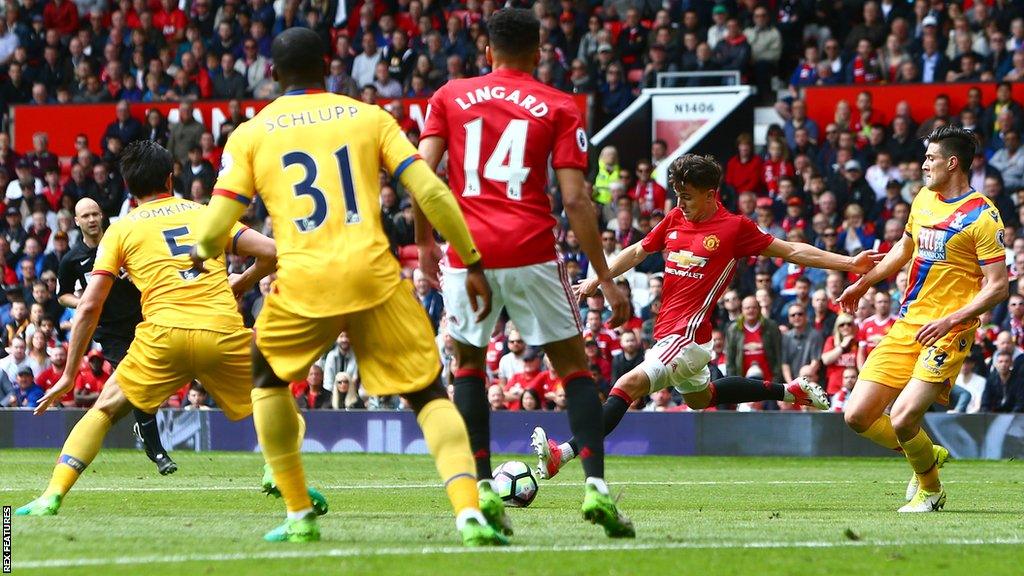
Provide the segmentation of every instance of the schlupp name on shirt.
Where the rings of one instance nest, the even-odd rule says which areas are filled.
[[[294,127],[306,127],[318,124],[346,118],[354,118],[358,112],[358,108],[354,106],[329,105],[310,110],[303,110],[295,112],[283,113],[269,118],[264,121],[266,131],[270,133],[278,129],[286,129]]]

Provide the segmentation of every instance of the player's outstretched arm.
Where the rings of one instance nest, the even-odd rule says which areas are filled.
[[[85,353],[92,338],[105,302],[114,283],[113,276],[95,270],[79,302],[69,340],[69,346],[65,371],[58,381],[47,392],[41,400],[34,411],[36,415],[44,413],[54,402],[59,402],[62,397],[73,387],[79,371],[82,357]]]
[[[276,270],[276,246],[274,240],[252,229],[246,228],[239,233],[237,238],[232,240],[234,253],[243,256],[252,257],[256,259],[254,264],[235,277],[231,283],[232,290],[236,297],[242,296],[263,278]]]
[[[586,192],[582,170],[571,168],[556,169],[556,176],[562,194],[563,206],[571,227],[590,263],[593,267],[606,300],[614,312],[609,322],[612,327],[617,327],[629,319],[630,306],[626,297],[614,283],[614,276],[610,271],[601,246],[594,205]]]
[[[198,264],[207,259],[216,257],[222,253],[227,245],[231,229],[244,213],[246,206],[239,202],[220,195],[214,195],[211,199],[209,204],[202,214],[196,236],[196,244],[192,250],[192,258]]]
[[[864,250],[854,257],[846,256],[824,251],[806,243],[797,243],[774,239],[762,253],[762,255],[775,258],[781,258],[786,261],[808,267],[826,269],[846,271],[862,274],[869,272],[884,257],[874,250]]]
[[[905,234],[884,257],[878,265],[847,288],[836,301],[843,310],[851,314],[855,312],[859,301],[871,286],[886,278],[893,276],[906,265],[913,255],[913,241]]]
[[[946,335],[955,326],[973,320],[999,303],[1006,300],[1009,295],[1007,265],[1002,261],[981,266],[982,273],[984,278],[982,287],[978,294],[964,307],[943,318],[936,319],[922,327],[916,335],[916,340],[924,346],[930,346]]]

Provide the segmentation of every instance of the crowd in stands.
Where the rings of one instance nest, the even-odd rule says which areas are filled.
[[[63,346],[74,313],[55,301],[57,262],[80,237],[72,215],[79,198],[94,198],[111,220],[133,207],[117,170],[117,155],[126,143],[140,138],[160,141],[176,156],[175,193],[204,203],[212,190],[224,141],[245,116],[240,100],[276,97],[281,91],[270,75],[270,41],[291,25],[315,29],[331,49],[325,80],[328,89],[367,101],[426,96],[449,79],[486,73],[486,17],[503,5],[532,6],[544,26],[536,78],[567,91],[592,95],[596,126],[620,112],[663,71],[737,71],[785,121],[769,129],[765,146],[758,148],[748,134],[737,138],[735,155],[724,159],[723,203],[773,235],[849,255],[865,249],[887,250],[902,236],[911,201],[921,188],[922,137],[945,122],[973,128],[981,139],[970,182],[996,204],[1005,223],[1012,297],[981,318],[973,352],[954,391],[951,409],[959,411],[1024,411],[1024,240],[1019,233],[1024,211],[1024,109],[1012,97],[1012,83],[1024,78],[1024,11],[1017,1],[817,2],[799,0],[706,2],[622,0],[562,2],[286,0],[120,0],[11,0],[0,20],[0,110],[6,123],[13,104],[117,102],[115,114],[100,142],[79,134],[72,158],[56,158],[43,131],[34,135],[31,150],[13,150],[8,132],[0,130],[0,190],[4,190],[0,239],[4,292],[0,315],[0,405],[29,406],[56,381],[67,359]],[[841,314],[833,302],[852,278],[760,258],[742,262],[733,285],[716,308],[713,362],[722,373],[784,382],[803,375],[824,385],[840,411],[865,359],[897,315],[908,284],[904,271],[864,297],[855,315]],[[589,175],[606,257],[638,241],[672,209],[675,198],[652,178],[669,151],[666,142],[655,141],[648,158],[626,167],[614,148],[603,149]],[[600,296],[581,302],[585,346],[592,370],[604,391],[643,359],[660,307],[663,260],[656,253],[620,280],[634,306],[631,320],[616,330],[605,325],[610,312]],[[526,346],[511,323],[500,322],[488,348],[489,401],[495,410],[562,410],[566,399],[543,351]],[[917,124],[906,102],[885,111],[874,107],[870,92],[836,103],[833,121],[822,126],[808,118],[802,89],[810,85],[967,82],[999,83],[992,101],[973,88],[965,107],[954,110],[948,97],[935,98],[933,115]],[[292,389],[304,409],[399,409],[399,398],[366,396],[346,334]],[[446,382],[457,364],[439,293],[416,271],[412,207],[400,185],[381,174],[381,212],[395,250],[435,328]],[[558,246],[574,281],[591,274],[590,266],[562,213],[557,187],[550,188]],[[89,366],[64,405],[89,407],[111,370],[98,349],[84,360]],[[228,117],[216,136],[196,118],[194,100],[230,99]],[[637,401],[636,410],[684,410],[678,395],[670,389]],[[200,408],[212,405],[199,383],[187,383],[169,405]],[[239,303],[250,326],[272,286],[269,277]],[[156,108],[134,118],[130,103],[175,102],[181,121],[172,122]],[[419,131],[396,100],[386,105],[415,144]],[[269,233],[266,214],[258,200],[246,215],[247,223]],[[793,409],[773,402],[735,407],[741,410]],[[705,77],[671,80],[667,85],[704,85]],[[232,256],[229,267],[237,272],[247,264]]]

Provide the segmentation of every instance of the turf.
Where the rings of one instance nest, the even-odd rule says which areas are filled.
[[[256,491],[263,463],[257,453],[174,453],[182,469],[173,477],[160,477],[140,452],[104,451],[65,501],[59,517],[13,519],[14,574],[493,574],[535,575],[556,574],[883,574],[1024,574],[1024,464],[1017,462],[954,461],[943,472],[949,498],[946,510],[939,514],[897,515],[909,472],[902,459],[612,458],[607,468],[613,491],[622,491],[621,507],[636,521],[637,540],[611,542],[599,529],[580,520],[581,471],[574,463],[552,482],[543,483],[531,508],[511,511],[516,530],[515,547],[502,550],[462,549],[431,461],[423,456],[324,454],[306,455],[307,475],[330,499],[332,511],[320,520],[324,541],[309,545],[267,544],[260,536],[281,521],[283,504]],[[30,500],[45,486],[54,458],[54,451],[0,450],[0,503],[16,507]]]

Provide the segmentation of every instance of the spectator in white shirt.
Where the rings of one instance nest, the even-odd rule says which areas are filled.
[[[880,200],[886,198],[886,186],[890,180],[900,180],[900,172],[898,167],[894,166],[890,151],[880,150],[877,155],[875,164],[869,167],[865,174],[865,179],[876,195],[876,198]]]
[[[351,75],[359,87],[361,88],[367,85],[373,84],[375,68],[380,59],[381,55],[376,43],[376,40],[372,32],[367,32],[363,34],[362,42],[363,52],[355,57],[353,62]]]

